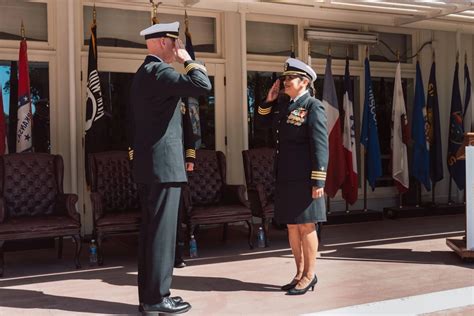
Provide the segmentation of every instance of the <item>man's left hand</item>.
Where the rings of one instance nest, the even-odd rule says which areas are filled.
[[[319,198],[324,196],[324,188],[316,187],[318,186],[313,186],[312,189],[312,198],[315,199]]]
[[[190,162],[186,162],[185,165],[186,171],[190,172],[194,171],[194,163]]]

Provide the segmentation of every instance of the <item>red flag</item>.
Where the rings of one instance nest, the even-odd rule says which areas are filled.
[[[27,54],[27,44],[25,38],[20,42],[19,65],[18,94],[18,118],[16,147],[16,151],[19,153],[29,151],[32,149],[32,126],[33,120],[31,106],[30,89],[29,70]]]
[[[349,70],[349,60],[347,56],[346,60],[346,64],[344,80],[344,101],[343,99],[344,117],[343,143],[346,166],[346,177],[342,189],[342,196],[351,205],[357,201],[358,195],[358,177],[357,162],[355,136],[355,125],[353,111],[353,96]]]
[[[345,165],[345,160],[341,133],[340,116],[336,91],[331,69],[331,57],[328,55],[324,79],[323,94],[323,105],[324,105],[327,117],[327,126],[329,137],[329,161],[325,189],[325,191],[329,197],[334,197],[339,189],[342,185],[345,179],[346,170]]]
[[[8,152],[7,148],[6,135],[6,126],[4,113],[3,108],[3,100],[2,87],[0,83],[0,109],[1,107],[0,116],[0,140],[5,139],[5,142],[0,141],[0,155],[2,155]]]

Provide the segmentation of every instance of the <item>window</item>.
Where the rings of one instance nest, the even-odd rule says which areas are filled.
[[[33,118],[33,146],[35,152],[50,152],[50,119],[49,96],[49,65],[45,62],[29,62],[30,90],[31,94]],[[10,82],[12,65],[17,68],[17,61],[0,61],[0,84],[2,88],[3,104],[3,109],[7,126],[7,135],[9,146],[9,152],[12,153],[16,152],[16,128],[17,120],[15,112],[17,108],[17,96],[11,97],[11,90],[16,94],[18,90],[18,82]]]
[[[291,52],[291,46],[294,45],[294,50],[297,51],[297,43],[295,37],[296,27],[293,25],[248,21],[246,22],[247,48],[247,53],[250,54],[284,56],[289,56]]]
[[[358,60],[358,45],[345,44],[341,43],[335,43],[319,42],[316,40],[312,40],[310,43],[311,53],[311,57],[316,58],[326,58],[328,54],[329,48],[331,49],[331,57],[334,59],[341,59],[345,60],[347,55],[350,60]]]
[[[21,21],[23,21],[25,29],[25,36],[28,41],[48,41],[47,24],[47,3],[42,3],[19,0],[2,0],[1,3],[0,18],[1,24],[0,39],[7,40],[21,40]]]
[[[139,48],[146,48],[144,37],[139,35],[140,31],[150,26],[150,12],[96,7],[97,17],[97,40],[99,46]],[[194,48],[196,52],[216,53],[216,19],[212,17],[207,17],[189,16],[189,26]],[[88,6],[84,6],[84,45],[88,45],[90,37],[90,27],[92,22],[93,12],[93,7]],[[180,21],[181,37],[184,41],[184,15],[158,14],[159,23],[167,23],[176,21]]]
[[[397,50],[399,51],[400,61],[402,63],[409,63],[412,61],[407,57],[411,57],[413,55],[412,46],[412,36],[408,34],[382,33],[378,33],[379,44],[371,46],[370,53],[370,61],[387,62],[397,62],[397,58],[396,54]]]
[[[261,105],[273,83],[277,78],[277,73],[249,71],[247,74],[247,84],[248,124],[248,138],[249,148],[270,147],[274,148],[274,144],[271,126],[262,126],[255,123],[255,118],[259,105]]]
[[[109,141],[107,147],[103,150],[127,150],[129,143],[127,125],[127,111],[129,100],[129,93],[134,74],[135,73],[103,72],[99,73],[101,84],[102,94],[104,103],[105,117],[108,128],[108,135]],[[202,139],[200,148],[215,149],[215,114],[214,91],[212,90],[208,96],[203,96],[199,98],[200,112],[200,119]],[[214,84],[214,78],[210,77],[212,85]]]

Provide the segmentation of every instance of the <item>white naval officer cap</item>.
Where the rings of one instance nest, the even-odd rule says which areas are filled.
[[[284,66],[284,71],[281,75],[281,77],[289,75],[301,75],[306,77],[312,81],[313,82],[316,80],[317,76],[315,72],[310,66],[303,62],[295,58],[288,58],[285,63]]]
[[[179,36],[179,22],[175,22],[171,23],[161,23],[155,24],[141,31],[140,34],[141,36],[145,36],[145,40],[153,38],[167,37],[174,38],[178,38]]]

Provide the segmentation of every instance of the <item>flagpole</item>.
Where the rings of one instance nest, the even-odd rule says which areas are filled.
[[[364,178],[363,176],[364,182],[364,203],[363,211],[366,212],[367,212],[368,208],[367,207],[367,149],[364,145]],[[367,44],[366,46],[366,58],[368,58],[369,54],[369,48]]]

